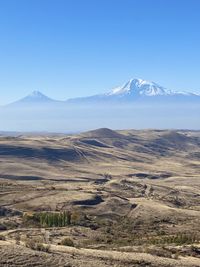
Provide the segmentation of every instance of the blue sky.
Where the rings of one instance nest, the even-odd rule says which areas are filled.
[[[62,99],[73,97],[90,95],[107,91],[131,78],[141,78],[157,82],[170,89],[195,91],[200,93],[200,15],[200,0],[194,0],[27,0],[0,0],[0,104],[5,104],[30,93],[34,90],[39,90],[53,98]]]

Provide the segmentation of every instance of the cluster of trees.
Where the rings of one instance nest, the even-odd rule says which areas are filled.
[[[72,214],[68,211],[69,212],[66,211],[62,212],[50,212],[40,213],[38,214],[40,223],[41,226],[48,227],[63,227],[71,224],[72,220]]]
[[[61,227],[77,224],[75,225],[84,224],[87,222],[87,216],[77,211],[72,211],[74,212],[68,211],[62,211],[60,212],[25,212],[23,215],[23,221],[25,224],[43,227]]]
[[[73,214],[69,211],[62,211],[60,212],[27,212],[23,214],[23,221],[25,224],[43,227],[63,227],[69,225],[71,225],[77,218],[76,213]]]

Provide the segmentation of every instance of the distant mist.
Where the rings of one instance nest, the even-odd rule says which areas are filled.
[[[42,106],[26,107],[20,108],[18,107],[0,108],[0,131],[32,131],[65,132],[67,133],[84,131],[97,128],[106,127],[114,129],[145,129],[149,128],[162,129],[200,129],[200,104],[173,104],[167,105],[141,104],[132,103],[132,104],[108,106],[110,105],[87,105],[52,106]]]

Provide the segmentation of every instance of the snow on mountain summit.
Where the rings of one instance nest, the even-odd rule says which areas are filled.
[[[173,90],[169,90],[162,86],[156,83],[141,79],[132,79],[127,82],[121,86],[114,88],[114,89],[103,94],[92,95],[87,97],[83,97],[68,99],[66,103],[75,104],[95,104],[95,105],[103,103],[115,104],[124,103],[136,102],[139,101],[140,103],[143,101],[150,103],[151,100],[155,103],[175,103],[182,102],[195,101],[200,102],[200,94],[195,94],[191,92],[177,91]]]
[[[46,97],[44,98],[48,97],[46,96],[39,91],[35,90],[31,92],[28,96],[28,97],[37,98],[43,98]]]
[[[147,96],[151,97],[156,96],[195,96],[200,96],[200,94],[196,93],[180,91],[175,91],[169,90],[162,86],[154,82],[147,81],[142,79],[131,79],[123,85],[114,89],[105,95],[110,96],[129,96],[127,95],[134,96]]]
[[[115,88],[110,92],[107,94],[112,96],[117,95],[125,95],[132,94],[144,96],[148,96],[165,95],[169,95],[173,94],[172,91],[168,90],[165,88],[155,83],[140,79],[132,79],[130,80],[120,87]]]
[[[14,106],[18,106],[22,105],[22,106],[26,105],[30,105],[34,104],[35,105],[40,104],[38,105],[44,104],[48,104],[52,103],[57,102],[57,101],[50,98],[39,91],[35,90],[36,91],[33,91],[28,95],[14,102],[9,104],[10,107],[10,105]]]
[[[20,100],[20,102],[48,102],[53,101],[53,100],[39,91],[35,90],[36,91],[33,91],[28,95]]]
[[[35,90],[33,91],[28,95],[20,100],[20,101],[35,102],[42,102],[51,101],[53,100],[39,91]]]
[[[23,106],[31,106],[36,105],[41,106],[46,105],[51,106],[55,104],[56,106],[68,103],[69,104],[94,104],[111,103],[115,104],[120,102],[123,103],[128,103],[138,101],[153,101],[157,101],[160,103],[171,103],[187,101],[194,101],[195,103],[200,101],[200,94],[197,93],[176,91],[169,90],[162,86],[154,82],[147,81],[142,79],[131,79],[123,85],[114,89],[107,93],[89,96],[87,97],[81,97],[69,99],[65,101],[55,100],[50,98],[39,91],[36,90],[24,97],[8,105]]]

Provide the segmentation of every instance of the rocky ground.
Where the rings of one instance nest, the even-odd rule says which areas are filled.
[[[0,137],[0,240],[0,247],[1,253],[0,266],[154,266],[200,266],[200,251],[199,247],[200,239],[200,131],[157,131],[151,130],[137,131],[133,130],[121,131],[114,131],[107,129],[99,129],[77,135],[49,135],[44,136],[34,135],[24,136]],[[58,227],[56,219],[65,212],[70,213],[70,224]],[[49,220],[47,225],[41,224],[41,214],[52,214],[54,222],[51,226]],[[63,246],[63,240],[67,238],[69,242]],[[47,251],[41,246],[48,247]]]

